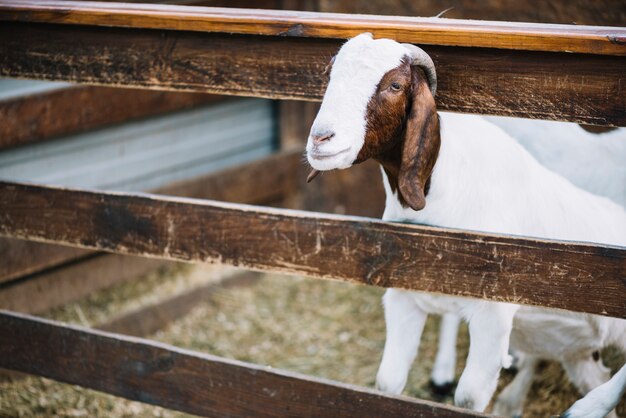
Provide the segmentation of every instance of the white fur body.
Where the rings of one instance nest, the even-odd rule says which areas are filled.
[[[576,124],[564,122],[532,120],[508,117],[486,116],[486,120],[502,128],[526,149],[543,165],[549,169],[562,175],[579,187],[598,195],[607,197],[626,208],[626,128],[621,128],[601,134],[589,133]]]
[[[488,232],[626,246],[626,210],[610,200],[581,190],[559,175],[548,170],[540,164],[508,134],[482,117],[441,112],[441,150],[432,175],[426,208],[418,212],[402,207],[383,173],[387,199],[383,219]],[[491,352],[484,352],[481,361],[488,362],[487,357],[502,359],[502,365],[507,366],[508,339],[507,327],[497,320],[507,321],[515,313],[515,323],[510,340],[512,348],[535,357],[562,360],[574,364],[579,360],[587,362],[592,352],[607,346],[614,336],[626,334],[626,321],[608,318],[528,307],[522,307],[516,314],[516,306],[447,296],[395,290],[389,290],[384,300],[386,310],[397,311],[393,316],[416,316],[415,309],[424,316],[430,313],[459,315],[471,323],[476,313],[492,312],[491,320],[476,328],[477,333],[499,334],[500,342],[493,345]],[[381,388],[398,394],[404,386],[410,365],[415,356],[401,355],[392,348],[390,354],[383,357],[377,381]],[[406,343],[399,338],[393,344],[417,354],[411,343],[418,336],[407,336]],[[466,405],[462,375],[456,397],[457,403]],[[397,304],[397,298],[409,296],[415,305]],[[476,410],[487,405],[488,398],[479,403],[471,402]],[[599,372],[608,380],[608,373],[598,364]],[[491,326],[504,329],[500,333],[485,329]],[[466,377],[466,381],[474,382],[474,378]],[[408,308],[403,313],[399,306]],[[582,382],[576,386],[588,386]]]
[[[401,206],[395,193],[391,191],[387,179],[383,176],[387,197],[383,219],[401,221],[494,233],[500,233],[552,239],[592,242],[626,247],[626,210],[608,198],[595,195],[578,188],[566,179],[542,166],[532,155],[503,130],[479,116],[440,112],[441,128],[441,150],[431,177],[431,185],[426,207],[418,212]]]

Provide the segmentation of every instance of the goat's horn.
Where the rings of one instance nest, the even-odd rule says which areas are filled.
[[[429,87],[433,96],[436,94],[437,80],[436,72],[434,64],[431,58],[425,51],[418,47],[412,44],[406,43],[401,44],[409,50],[412,61],[412,65],[416,65],[422,68],[427,76]]]

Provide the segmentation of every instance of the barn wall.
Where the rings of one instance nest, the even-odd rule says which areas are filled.
[[[274,114],[274,104],[271,100],[255,99],[235,99],[157,118],[152,118],[36,144],[0,152],[0,179],[33,182],[88,188],[130,190],[147,190],[157,188],[169,183],[189,178],[268,155],[275,149],[277,124]]]

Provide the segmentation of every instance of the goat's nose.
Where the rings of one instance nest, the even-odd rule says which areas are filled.
[[[334,132],[325,132],[327,133],[320,134],[316,134],[312,135],[312,139],[314,144],[318,145],[331,139],[335,135]]]

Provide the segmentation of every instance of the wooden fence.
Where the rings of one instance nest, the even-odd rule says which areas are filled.
[[[178,94],[173,102],[162,103],[158,92],[138,92],[142,105],[127,112],[58,121],[67,109],[50,108],[49,122],[30,132],[21,125],[61,94],[72,94],[79,103],[85,90],[123,101],[115,87],[319,101],[325,85],[322,69],[344,39],[367,30],[377,36],[423,45],[438,67],[438,105],[445,110],[562,120],[608,126],[626,126],[626,28],[514,23],[215,8],[177,5],[0,0],[0,75],[96,84],[108,87],[80,87],[3,110],[18,115],[11,140],[0,140],[2,148],[42,140],[49,136],[145,114],[156,113],[218,99],[214,96]],[[93,250],[165,260],[226,263],[255,270],[306,274],[315,277],[520,303],[626,318],[626,248],[505,236],[385,222],[367,218],[332,215],[171,196],[63,189],[44,185],[0,182],[0,236],[78,247],[55,257],[114,257],[84,251]],[[459,409],[192,352],[140,339],[65,325],[3,310],[0,314],[0,367],[39,375],[198,415],[227,416],[483,416]],[[236,169],[240,176],[228,171],[157,192],[257,204],[273,203],[294,193],[302,176],[297,151],[286,151]],[[23,305],[37,286],[12,282],[17,271],[28,272],[28,266],[16,266],[2,275],[4,306]],[[68,299],[62,295],[33,306],[34,314]],[[58,281],[77,297],[93,290]]]

